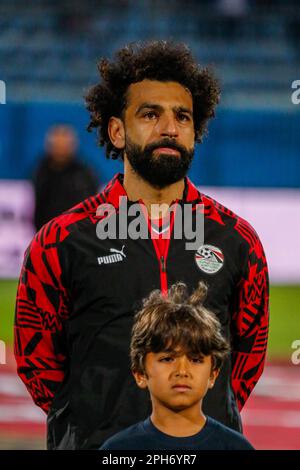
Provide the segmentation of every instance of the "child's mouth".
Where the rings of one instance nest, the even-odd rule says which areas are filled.
[[[178,391],[184,391],[191,390],[191,387],[185,384],[177,384],[173,386],[172,387],[172,388]]]

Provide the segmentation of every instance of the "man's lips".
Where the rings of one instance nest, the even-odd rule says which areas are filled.
[[[180,152],[177,150],[173,148],[167,147],[159,147],[154,150],[154,152],[162,153],[166,153],[174,155],[178,155]]]

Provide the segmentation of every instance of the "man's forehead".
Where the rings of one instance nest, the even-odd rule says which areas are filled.
[[[143,102],[150,102],[154,104],[166,104],[170,102],[175,105],[179,106],[183,105],[192,108],[193,103],[191,91],[178,82],[168,81],[163,81],[144,79],[146,80],[131,84],[128,89],[127,96],[127,106],[134,105],[139,105]]]

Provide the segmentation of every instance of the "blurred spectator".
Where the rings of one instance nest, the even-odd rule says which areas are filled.
[[[54,217],[58,215],[89,196],[95,194],[100,185],[92,171],[86,166],[78,160],[77,154],[78,146],[78,139],[74,129],[66,125],[57,125],[50,129],[47,134],[45,144],[45,156],[41,161],[35,174],[33,180],[35,191],[36,206],[35,209],[34,221],[37,231],[43,225]]]
[[[219,11],[224,14],[224,16],[232,17],[236,17],[237,18],[243,16],[248,13],[249,6],[248,4],[248,0],[218,0],[217,4],[218,6]]]
[[[300,54],[299,50],[300,40],[300,11],[299,6],[297,10],[295,7],[295,10],[291,16],[289,21],[286,22],[286,29],[287,37],[289,38],[294,49],[295,57],[295,61],[299,61]]]
[[[231,39],[235,39],[239,34],[240,22],[246,17],[249,12],[249,5],[248,0],[217,0],[217,9],[222,18],[222,32],[227,38]]]
[[[58,33],[62,35],[67,35],[76,37],[76,35],[79,36],[83,33],[88,30],[91,17],[89,15],[86,7],[81,0],[73,0],[72,2],[70,1],[61,2],[57,8],[56,15],[56,28]]]

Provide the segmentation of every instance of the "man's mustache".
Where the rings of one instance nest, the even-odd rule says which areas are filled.
[[[170,148],[176,150],[181,153],[183,152],[187,152],[187,149],[173,140],[169,139],[164,139],[160,141],[152,143],[145,146],[144,151],[151,152],[159,148],[165,147]]]

